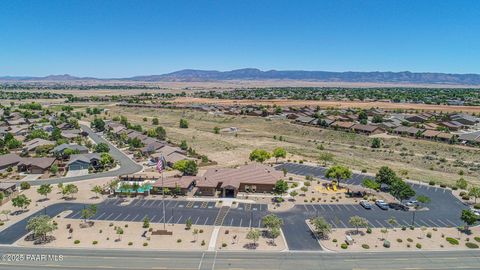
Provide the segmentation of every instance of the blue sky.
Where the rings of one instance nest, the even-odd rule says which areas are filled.
[[[92,1],[88,0],[32,1],[3,0],[0,10],[0,75],[29,75],[40,76],[66,73],[81,76],[116,77],[165,73],[185,68],[226,70],[249,67],[283,70],[374,71],[421,71],[463,73],[480,73],[480,1],[381,0],[377,1],[358,0],[344,1],[340,0],[324,1],[243,0],[191,1],[176,0],[168,1]]]

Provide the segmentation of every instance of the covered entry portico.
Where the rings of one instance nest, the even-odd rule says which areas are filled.
[[[221,187],[220,187],[222,191],[222,197],[236,197],[236,194],[237,196],[239,186],[238,186],[233,183],[222,183]]]

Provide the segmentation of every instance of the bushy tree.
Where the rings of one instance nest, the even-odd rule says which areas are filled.
[[[25,209],[30,205],[31,201],[26,195],[22,194],[19,195],[12,199],[12,205],[21,209]]]
[[[192,160],[179,160],[181,161],[177,161],[173,166],[173,168],[180,171],[185,175],[196,175],[198,171],[198,168],[196,162]]]
[[[313,226],[315,231],[321,238],[325,238],[330,234],[332,230],[332,226],[322,217],[316,217],[311,219],[310,220],[310,221]]]
[[[180,118],[179,127],[182,128],[188,128],[189,126],[188,122],[187,120],[182,118],[181,120]]]
[[[250,154],[249,159],[252,161],[256,161],[262,163],[267,160],[271,158],[271,154],[265,150],[261,149],[254,149]]]
[[[288,189],[288,183],[285,181],[281,179],[277,181],[274,187],[274,191],[276,194],[280,194],[280,195],[285,193]]]
[[[102,143],[98,143],[95,147],[95,152],[98,153],[107,153],[111,150],[110,149],[107,143],[106,143],[100,142]]]
[[[373,138],[371,145],[371,148],[380,148],[382,143],[380,139],[378,138]]]
[[[274,149],[273,153],[273,157],[275,157],[277,163],[279,158],[286,158],[287,153],[285,149],[281,147],[278,147]]]
[[[45,215],[39,215],[41,216],[36,216],[29,219],[27,223],[26,229],[29,231],[33,232],[35,238],[40,237],[43,242],[46,238],[47,234],[57,229],[57,226],[49,216]]]
[[[336,179],[337,183],[340,183],[340,180],[344,180],[350,178],[352,175],[352,171],[348,168],[344,166],[338,165],[330,167],[326,172],[324,176],[330,179]]]
[[[358,216],[351,216],[349,220],[350,225],[354,226],[356,228],[357,234],[358,232],[358,228],[363,227],[367,227],[369,223],[368,222],[365,218]]]
[[[37,190],[37,194],[38,193],[41,195],[45,196],[46,199],[48,196],[48,194],[52,192],[52,186],[49,184],[45,184],[41,185]]]
[[[91,123],[91,127],[98,131],[104,131],[105,129],[105,122],[100,118],[95,118]]]

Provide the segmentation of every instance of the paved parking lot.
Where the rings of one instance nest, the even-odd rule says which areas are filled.
[[[391,227],[387,220],[394,217],[401,226],[408,226],[412,224],[413,213],[390,209],[385,211],[375,206],[370,210],[363,209],[360,205],[332,204],[300,204],[287,211],[275,213],[284,220],[283,232],[288,245],[291,250],[317,250],[321,249],[315,237],[311,232],[305,222],[309,217],[322,216],[335,228],[351,227],[348,222],[351,216],[357,215],[367,219],[371,227],[376,228]],[[127,204],[121,199],[108,199],[98,205],[98,213],[91,219],[95,220],[126,221],[134,221],[141,222],[146,216],[154,223],[168,223],[185,224],[187,219],[191,219],[194,225],[213,225],[220,209],[215,207],[215,202],[172,200],[165,200],[165,221],[163,217],[163,209],[162,200],[156,199],[135,199]],[[461,225],[460,211],[467,207],[453,196],[450,190],[419,184],[411,184],[417,193],[425,195],[431,198],[431,202],[426,205],[429,210],[415,212],[415,226],[442,227],[453,227]],[[223,226],[262,227],[261,219],[269,213],[266,204],[252,204],[240,203],[235,207],[230,208],[223,220]],[[0,244],[10,244],[26,234],[26,219],[0,232]],[[81,210],[86,206],[82,204],[70,203],[59,203],[46,208],[49,215],[56,215],[65,209],[74,211],[66,217],[81,219]],[[285,167],[291,173],[302,175],[312,175],[316,177],[323,177],[324,168],[298,164],[285,164],[276,168]],[[367,175],[355,174],[346,183],[359,185]],[[41,211],[34,214],[44,213]]]

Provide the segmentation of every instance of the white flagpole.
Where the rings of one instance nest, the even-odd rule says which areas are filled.
[[[163,164],[163,159],[162,162],[162,169],[161,173],[162,183],[162,200],[163,216],[164,230],[166,229],[166,225],[165,208],[165,190],[164,181],[164,177],[163,173],[165,164]]]

